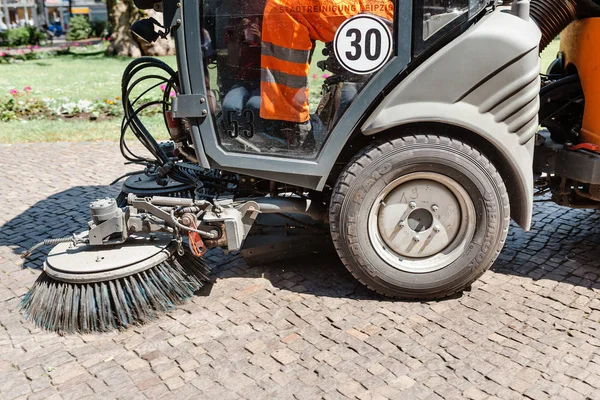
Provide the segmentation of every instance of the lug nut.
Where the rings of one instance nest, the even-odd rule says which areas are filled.
[[[400,221],[399,224],[398,224],[400,228],[404,228],[406,223],[404,222],[406,221]]]
[[[441,229],[439,226],[435,226],[434,229],[435,232],[438,233],[442,230]]]
[[[409,206],[411,209],[415,209],[417,206],[418,205],[414,202],[410,202],[409,205]]]
[[[439,208],[438,206],[434,204],[432,207],[432,209],[435,213],[436,212],[440,209]]]
[[[419,241],[420,243],[420,237],[418,236],[414,236],[413,240],[418,243]]]

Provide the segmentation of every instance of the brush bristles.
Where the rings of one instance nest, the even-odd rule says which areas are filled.
[[[56,281],[43,272],[21,302],[21,308],[27,318],[43,329],[59,332],[71,333],[106,332],[144,323],[186,301],[208,281],[208,269],[203,261],[186,253],[184,256],[176,256],[154,267],[130,276],[109,281],[85,284],[76,284]]]

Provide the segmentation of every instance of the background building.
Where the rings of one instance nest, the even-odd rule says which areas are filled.
[[[35,25],[37,18],[37,6],[34,0],[0,0],[2,3],[3,21],[8,28],[14,27],[25,24],[34,23]]]
[[[0,8],[3,14],[2,19],[8,28],[29,24],[41,27],[44,23],[49,25],[53,22],[60,22],[64,29],[67,27],[70,14],[69,6],[73,15],[87,15],[91,21],[107,21],[107,16],[106,3],[102,0],[72,0],[70,5],[69,0],[0,0],[2,4]]]

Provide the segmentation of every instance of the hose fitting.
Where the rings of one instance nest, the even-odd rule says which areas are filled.
[[[28,258],[34,251],[41,247],[46,246],[50,246],[57,245],[63,243],[67,243],[71,242],[75,245],[87,242],[87,240],[79,238],[74,234],[70,237],[59,238],[47,239],[41,242],[40,242],[33,246],[21,255],[21,258],[24,259]]]

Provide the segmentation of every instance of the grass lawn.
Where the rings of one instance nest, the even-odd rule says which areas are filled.
[[[119,141],[121,118],[93,121],[75,120],[71,121],[61,120],[23,121],[0,122],[0,143],[46,142],[55,142],[66,141],[70,142],[91,141]],[[165,129],[162,116],[157,115],[144,118],[144,123],[157,139],[164,140],[168,139],[168,134]],[[130,132],[126,137],[130,140],[137,140]]]
[[[22,90],[27,86],[32,87],[34,96],[54,98],[66,97],[71,100],[113,99],[120,95],[120,83],[122,73],[131,60],[120,58],[109,58],[101,55],[87,56],[69,55],[15,64],[0,64],[0,96],[4,96],[12,89]],[[43,141],[87,141],[118,140],[120,133],[120,117],[110,120],[89,121],[77,120],[0,122],[0,143],[36,142]],[[309,78],[312,108],[318,100],[324,73],[316,67],[316,59],[321,53],[321,47],[315,50],[315,56]],[[165,129],[160,114],[143,119],[150,131],[159,139],[167,139],[168,135]],[[555,57],[560,43],[555,40],[542,55],[542,71],[544,72]],[[175,57],[164,57],[163,60],[176,69]],[[215,85],[216,76],[212,73],[210,86]]]
[[[132,59],[106,57],[102,55],[84,56],[68,55],[14,64],[0,64],[0,96],[5,96],[12,88],[21,91],[27,86],[32,87],[32,95],[44,98],[56,98],[65,97],[72,100],[114,99],[121,94],[121,75]],[[109,120],[90,121],[78,120],[62,120],[22,121],[0,122],[0,143],[70,141],[117,141],[120,135],[120,117]],[[158,139],[168,139],[161,115],[149,117],[145,117],[144,121],[150,130]],[[160,58],[176,70],[175,57],[163,57]]]
[[[121,94],[120,84],[123,72],[132,59],[107,57],[102,55],[82,56],[67,55],[20,63],[0,65],[0,94],[4,94],[13,89],[20,90],[29,85],[33,91],[43,97],[67,97],[72,100],[88,99],[86,100],[113,98]],[[175,57],[164,57],[161,59],[176,69]]]

